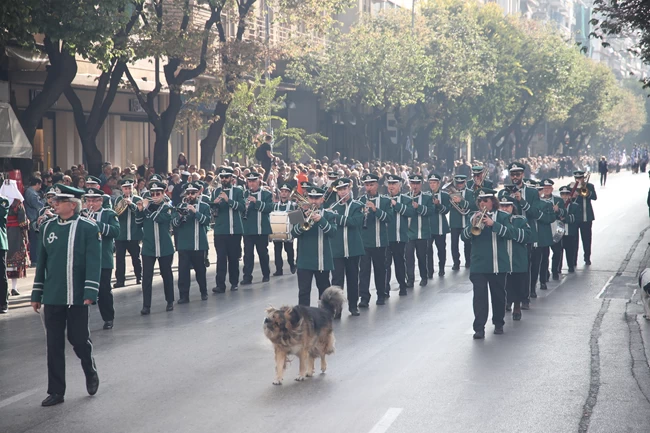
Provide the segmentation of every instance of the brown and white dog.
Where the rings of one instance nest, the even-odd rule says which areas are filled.
[[[296,355],[300,361],[299,374],[295,380],[302,381],[307,377],[312,377],[315,371],[314,360],[320,358],[322,372],[326,372],[327,364],[325,357],[333,353],[335,349],[335,339],[332,327],[332,321],[335,315],[340,316],[342,307],[346,300],[342,289],[337,286],[331,286],[322,293],[318,308],[297,305],[292,307],[284,306],[278,309],[271,307],[266,309],[267,316],[264,321],[264,334],[273,343],[275,351],[276,375],[273,385],[281,385],[288,360],[288,355]]]

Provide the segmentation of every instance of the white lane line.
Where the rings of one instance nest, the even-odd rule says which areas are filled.
[[[35,394],[38,390],[39,389],[34,389],[32,390],[26,391],[4,400],[0,401],[0,408],[2,408],[21,400],[31,395]]]
[[[611,282],[613,280],[614,276],[610,276],[610,277],[605,284],[601,290],[596,296],[595,299],[599,299],[600,297],[604,292],[607,288]]]
[[[370,431],[369,433],[384,433],[387,431],[403,410],[402,408],[389,408],[382,418],[378,421]]]

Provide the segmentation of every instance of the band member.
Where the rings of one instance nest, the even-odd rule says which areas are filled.
[[[446,253],[446,236],[450,231],[447,216],[451,207],[449,193],[440,190],[442,177],[434,173],[429,175],[429,182],[433,203],[429,217],[431,237],[428,242],[427,261],[428,278],[432,279],[435,272],[433,261],[433,245],[435,242],[438,257],[439,275],[441,277],[445,275]]]
[[[100,190],[101,190],[101,182],[99,178],[92,176],[87,176],[85,180],[85,185],[87,189]]]
[[[129,179],[124,179],[121,181],[122,195],[115,201],[115,209],[118,214],[120,225],[120,231],[119,235],[115,241],[116,261],[116,273],[115,271],[116,283],[113,288],[125,287],[125,258],[127,250],[131,258],[133,267],[136,278],[136,284],[141,284],[141,277],[140,242],[142,239],[142,228],[137,225],[135,220],[137,207],[137,203],[142,198],[133,194],[133,181]]]
[[[208,300],[206,281],[205,252],[208,248],[207,233],[207,228],[210,222],[210,213],[209,206],[198,198],[199,187],[194,183],[187,183],[184,193],[183,202],[176,207],[176,212],[171,224],[176,227],[178,259],[178,281],[179,297],[178,304],[184,304],[189,302],[190,278],[190,268],[194,268],[196,280],[199,286],[202,300]]]
[[[296,269],[294,255],[294,248],[293,239],[283,241],[279,240],[273,242],[274,246],[274,250],[276,271],[272,276],[279,276],[283,275],[283,263],[282,254],[283,248],[287,255],[287,260],[291,273],[295,275]],[[290,212],[296,210],[297,208],[296,204],[289,199],[291,194],[291,186],[287,183],[285,183],[279,187],[279,198],[278,202],[274,204],[274,211],[279,211]]]
[[[569,273],[573,273],[577,264],[578,228],[581,217],[581,209],[571,196],[572,187],[568,186],[564,186],[560,188],[560,196],[564,202],[565,212],[561,219],[565,224],[565,231],[562,242],[563,249],[565,254]],[[560,255],[559,268],[562,268],[562,258]],[[574,195],[578,193],[574,192]]]
[[[254,267],[254,252],[257,251],[259,262],[263,277],[262,282],[268,282],[270,279],[270,268],[268,250],[268,235],[272,233],[270,223],[269,215],[273,210],[273,204],[271,192],[261,188],[261,175],[255,172],[252,172],[247,175],[247,184],[248,188],[244,195],[246,202],[246,207],[243,213],[244,223],[244,256],[243,277],[240,285],[247,285],[252,284],[253,277],[252,274]]]
[[[56,194],[54,190],[54,186],[50,186],[45,193],[47,205],[40,209],[38,219],[34,222],[32,224],[35,232],[39,233],[38,239],[40,239],[40,229],[46,221],[52,218],[56,218],[56,214],[54,212],[53,202],[56,196]]]
[[[362,222],[362,237],[365,251],[365,255],[360,258],[360,266],[359,282],[360,300],[359,307],[368,308],[371,296],[369,288],[370,284],[371,266],[374,271],[375,288],[377,293],[376,305],[384,305],[386,296],[386,274],[385,265],[388,240],[387,226],[393,217],[390,207],[390,198],[378,195],[378,176],[374,174],[368,174],[363,177],[366,192],[359,200],[364,206],[364,218]]]
[[[86,390],[92,396],[98,391],[99,382],[88,325],[89,313],[88,306],[97,301],[101,270],[101,234],[93,221],[80,217],[82,190],[57,183],[54,188],[56,195],[54,202],[54,210],[58,217],[50,219],[41,227],[41,244],[31,298],[31,306],[38,314],[43,303],[43,320],[46,331],[48,379],[48,397],[43,400],[42,406],[50,406],[63,403],[66,389],[65,374],[65,332],[67,326],[67,338],[80,360],[86,379]]]
[[[536,241],[533,247],[531,263],[531,297],[536,297],[536,288],[538,277],[540,284],[540,290],[547,290],[548,272],[548,264],[550,247],[553,243],[551,225],[556,220],[556,215],[552,199],[543,195],[543,186],[531,180],[530,185],[534,183],[538,190],[540,199],[536,202],[537,212],[536,220],[530,220],[529,224],[535,227],[535,231],[537,235]],[[527,215],[531,215],[532,209]]]
[[[543,198],[552,202],[554,211],[556,216],[556,220],[560,220],[560,218],[566,214],[564,202],[560,197],[553,195],[553,188],[554,182],[550,179],[543,179],[541,183],[543,187]],[[551,274],[553,280],[559,280],[559,274],[561,273],[562,263],[562,240],[553,243],[550,248],[552,252],[551,265]],[[547,272],[548,264],[548,259],[542,261],[541,268],[543,272]],[[552,231],[551,236],[555,235]]]
[[[386,253],[386,292],[388,296],[390,291],[391,273],[391,266],[394,262],[396,278],[399,284],[399,296],[407,296],[407,291],[406,268],[405,253],[409,238],[408,239],[409,218],[416,216],[415,210],[413,209],[410,197],[401,193],[402,184],[402,180],[401,176],[389,174],[386,178],[391,208],[394,214],[388,225],[388,236],[389,244]]]
[[[329,272],[334,270],[331,242],[337,231],[337,227],[335,219],[335,214],[323,209],[324,197],[324,190],[313,186],[307,190],[307,195],[311,208],[306,211],[306,223],[294,225],[291,232],[294,237],[298,239],[298,251],[309,251],[305,254],[298,254],[297,271],[299,294],[299,305],[310,306],[312,280],[315,279],[319,297],[330,285]]]
[[[459,240],[462,232],[469,223],[469,216],[472,211],[476,210],[475,200],[473,192],[466,188],[466,175],[454,175],[454,186],[459,192],[450,198],[454,204],[450,210],[451,246],[452,257],[453,263],[452,270],[460,270],[460,261]],[[465,267],[469,269],[471,261],[471,242],[463,242],[464,246],[464,251]]]
[[[363,222],[363,205],[359,202],[351,199],[351,180],[347,178],[340,178],[333,183],[336,192],[337,200],[331,211],[336,214],[334,219],[337,225],[337,232],[330,242],[333,254],[334,271],[332,275],[332,285],[343,287],[346,282],[348,304],[351,315],[356,317],[360,314],[358,309],[359,291],[359,267],[360,257],[365,254],[360,230]]]
[[[420,286],[424,287],[428,284],[427,259],[427,251],[430,237],[430,227],[429,216],[434,206],[432,196],[428,193],[423,193],[421,189],[423,180],[422,176],[418,174],[410,175],[411,199],[411,206],[414,210],[409,220],[408,237],[409,241],[405,250],[406,274],[406,287],[411,288],[414,286],[415,257],[417,254],[417,259],[420,276]]]
[[[152,295],[152,283],[155,264],[157,260],[162,279],[166,303],[166,311],[172,311],[174,299],[174,282],[172,270],[172,264],[174,253],[174,247],[170,229],[174,211],[173,207],[164,200],[165,185],[159,181],[152,181],[148,187],[149,199],[145,199],[137,203],[138,210],[136,222],[143,227],[143,245],[142,249],[143,277],[142,285],[143,301],[142,315],[150,314]]]
[[[336,191],[334,186],[334,182],[340,177],[336,171],[328,171],[328,179],[324,187],[325,191],[324,202],[324,206],[327,208],[331,207],[338,199]]]
[[[97,225],[102,238],[101,244],[102,248],[101,271],[97,305],[104,323],[103,329],[112,329],[115,314],[112,290],[111,285],[111,279],[114,265],[113,260],[113,255],[114,239],[119,235],[120,227],[119,221],[117,216],[113,210],[103,208],[103,191],[97,188],[87,188],[83,197],[85,201],[86,209],[82,211],[82,215],[95,222]]]
[[[581,219],[578,223],[579,232],[578,241],[581,237],[584,256],[585,267],[591,265],[590,256],[591,258],[592,228],[592,224],[595,219],[594,211],[592,205],[592,201],[598,200],[594,185],[585,180],[585,172],[581,170],[577,170],[573,172],[575,181],[579,183],[577,190],[578,194],[575,201],[581,209]]]
[[[211,290],[215,293],[224,293],[226,289],[226,274],[227,272],[232,291],[237,291],[239,282],[239,262],[242,250],[241,244],[242,242],[243,226],[241,214],[245,207],[243,191],[240,187],[233,185],[233,169],[229,167],[220,167],[217,172],[222,185],[213,191],[211,198],[212,203],[211,208],[214,218],[213,234],[217,257],[216,287]]]
[[[510,215],[509,220],[510,239],[506,240],[511,263],[512,272],[507,276],[506,283],[507,302],[506,311],[510,311],[511,305],[513,305],[512,312],[513,320],[517,321],[521,320],[522,315],[521,304],[528,300],[529,285],[528,274],[529,265],[527,244],[531,235],[531,230],[525,217],[520,215],[515,215],[516,209],[511,198],[506,190],[499,191],[500,201],[500,210]]]
[[[485,339],[485,325],[487,321],[489,309],[488,298],[488,287],[490,292],[492,311],[492,322],[495,326],[494,334],[503,334],[506,298],[505,286],[507,274],[512,271],[508,249],[507,241],[511,236],[509,229],[509,224],[510,215],[498,210],[499,203],[495,196],[495,190],[483,189],[478,193],[479,205],[479,210],[471,216],[471,223],[462,232],[463,240],[472,242],[470,274],[470,280],[473,285],[473,306],[475,318],[473,325],[474,333],[473,339]]]
[[[471,170],[472,172],[472,178],[467,183],[467,188],[473,191],[476,191],[483,188],[493,189],[493,182],[487,178],[487,171],[484,166],[478,165],[476,166],[472,166]]]

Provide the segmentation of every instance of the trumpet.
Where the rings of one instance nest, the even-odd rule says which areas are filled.
[[[94,220],[96,217],[96,212],[89,208],[83,208],[80,212],[80,216],[90,219]]]
[[[484,218],[487,213],[487,208],[486,206],[478,215],[478,219],[475,218],[472,222],[471,233],[474,236],[478,236],[481,234],[485,224],[483,221]]]
[[[587,186],[590,176],[590,171],[586,176],[581,183],[579,194],[584,198],[588,197],[590,193],[590,192]]]
[[[304,222],[302,223],[301,228],[305,231],[306,231],[310,230],[313,226],[315,222],[313,219],[313,215],[318,212],[318,205],[314,205],[310,207],[310,209],[305,212],[306,217]]]

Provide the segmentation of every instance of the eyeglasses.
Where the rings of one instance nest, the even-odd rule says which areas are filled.
[[[162,192],[151,192],[151,196],[154,197],[163,195],[162,194]]]
[[[186,195],[195,195],[198,193],[195,191],[188,191],[187,190]]]

